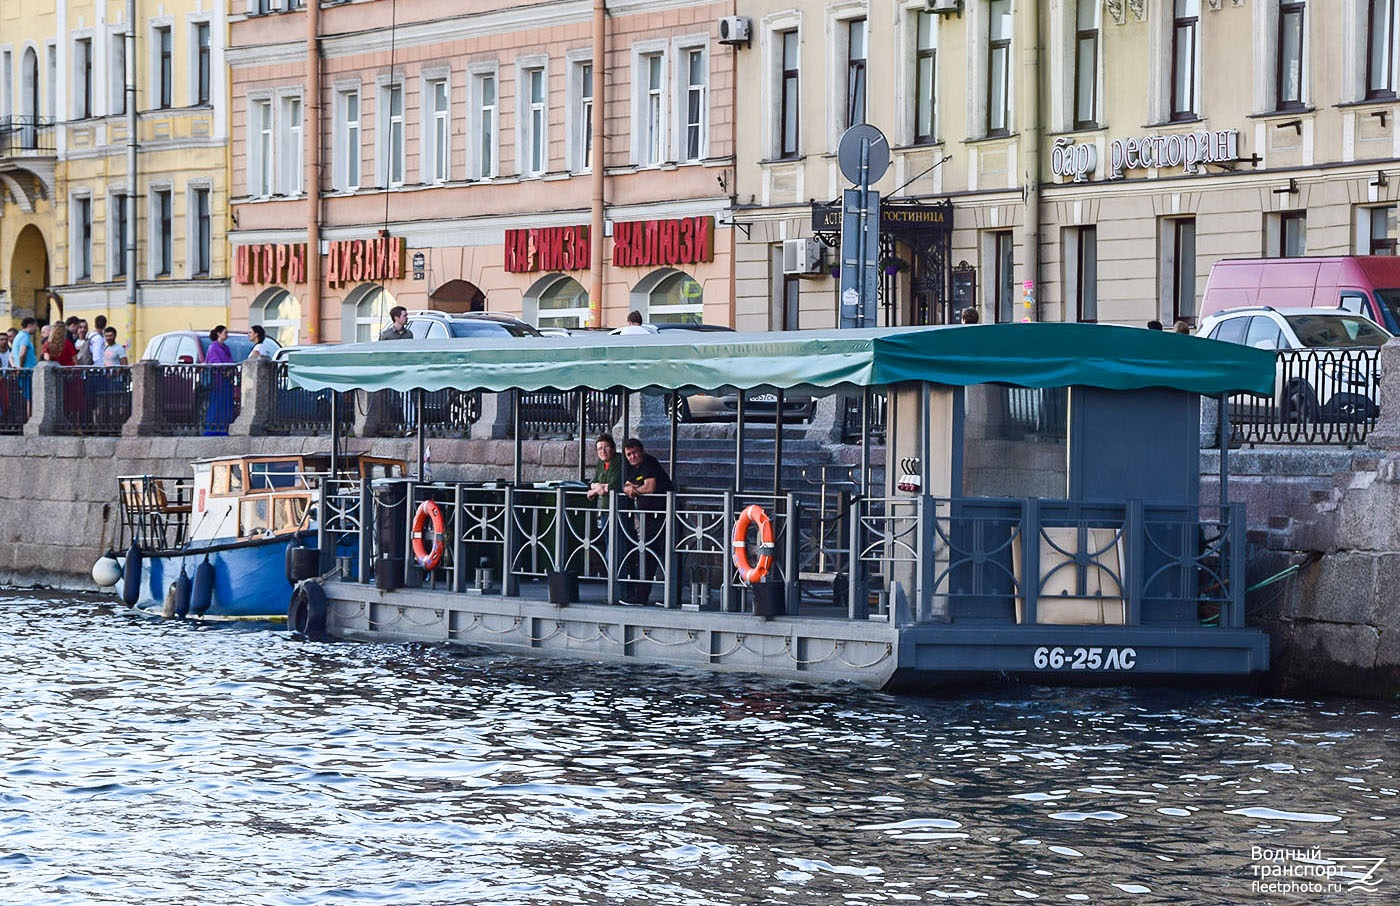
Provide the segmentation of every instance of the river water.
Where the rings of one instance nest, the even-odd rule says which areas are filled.
[[[1238,693],[1020,687],[921,698],[648,667],[627,668],[510,657],[451,647],[302,643],[271,625],[212,626],[151,620],[95,598],[16,592],[0,599],[0,634],[8,694],[0,734],[0,904],[71,904],[776,904],[985,902],[1192,903],[1400,901],[1400,706],[1389,702],[1266,699]]]

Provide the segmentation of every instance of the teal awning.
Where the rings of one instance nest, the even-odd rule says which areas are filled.
[[[301,388],[346,390],[477,389],[492,391],[623,387],[649,391],[769,388],[813,392],[913,382],[958,386],[999,383],[1028,387],[1086,386],[1118,390],[1163,387],[1210,395],[1232,392],[1273,393],[1276,361],[1273,352],[1161,331],[1103,325],[1056,323],[1022,323],[936,327],[774,332],[672,331],[644,336],[592,334],[563,337],[399,341],[305,347],[288,351],[289,379]]]

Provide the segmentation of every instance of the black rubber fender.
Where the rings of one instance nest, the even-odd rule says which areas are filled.
[[[326,629],[328,610],[328,604],[323,587],[318,581],[303,581],[297,585],[293,592],[288,608],[288,628],[290,632],[307,640],[320,642],[332,640]]]
[[[288,582],[293,585],[302,580],[315,577],[319,571],[319,563],[320,551],[314,548],[309,548],[299,543],[287,547],[284,559],[285,574]]]
[[[140,599],[140,585],[142,577],[142,554],[139,545],[133,541],[127,552],[123,567],[123,578],[122,599],[127,606],[134,607]]]

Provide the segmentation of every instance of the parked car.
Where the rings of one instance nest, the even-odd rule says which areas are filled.
[[[737,419],[739,398],[737,393],[712,394],[697,393],[677,399],[675,413],[679,422],[732,421]],[[774,421],[777,408],[777,393],[752,390],[745,396],[745,416],[754,421]],[[784,394],[782,416],[783,422],[798,422],[811,420],[815,410],[815,400],[808,395]],[[699,332],[734,332],[731,327],[699,323],[663,322],[644,325],[655,333],[666,334],[676,331]],[[612,335],[621,333],[619,328],[612,330]]]
[[[415,339],[434,339],[454,337],[470,337],[493,336],[504,333],[518,337],[541,337],[540,331],[528,323],[512,316],[493,312],[449,313],[431,310],[414,310],[408,312],[408,326]]]
[[[1375,356],[1365,351],[1376,349],[1392,338],[1392,334],[1369,318],[1334,308],[1275,308],[1261,306],[1229,310],[1205,318],[1197,332],[1200,336],[1279,352],[1274,401],[1280,417],[1286,422],[1335,421],[1357,421],[1378,415]]]
[[[211,341],[207,331],[185,330],[175,330],[156,335],[149,341],[141,358],[145,360],[154,360],[165,365],[184,364],[204,364]],[[253,345],[245,334],[230,331],[225,341],[235,363],[247,360]],[[277,341],[269,339],[275,345]]]
[[[1393,333],[1400,334],[1400,257],[1388,255],[1367,256],[1301,257],[1258,259],[1223,259],[1214,263],[1203,292],[1200,312],[1203,317],[1243,306],[1266,305],[1276,308],[1299,307],[1338,309],[1366,316]]]

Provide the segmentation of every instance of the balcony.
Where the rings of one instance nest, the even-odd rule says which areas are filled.
[[[0,182],[9,187],[21,208],[27,213],[32,213],[35,203],[39,198],[52,196],[55,178],[56,140],[55,121],[50,118],[23,116],[0,117]]]

